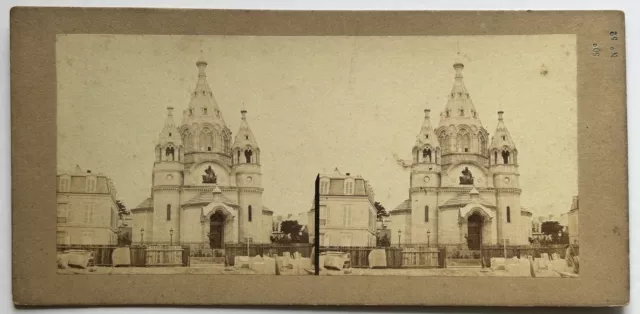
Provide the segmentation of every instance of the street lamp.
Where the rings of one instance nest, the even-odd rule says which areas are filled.
[[[401,230],[398,230],[398,245],[400,248],[401,241],[400,243],[401,237]]]
[[[145,242],[144,241],[143,238],[144,240],[144,229],[143,226],[140,230],[141,236],[141,243]]]
[[[173,229],[172,228],[169,230],[170,234],[170,245],[172,245],[172,241]]]
[[[429,249],[430,245],[430,232],[431,234],[430,230],[427,230],[427,240],[428,240],[427,242],[428,246],[427,246]]]

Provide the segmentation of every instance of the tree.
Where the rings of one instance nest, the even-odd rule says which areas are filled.
[[[377,213],[376,212],[377,217],[376,217],[378,221],[382,221],[383,217],[387,217],[390,215],[386,210],[383,205],[379,202],[375,202],[374,205],[375,208]]]
[[[284,243],[289,243],[287,242],[296,243],[309,243],[309,237],[308,233],[303,226],[299,224],[296,220],[286,220],[281,222],[281,231],[285,237],[281,237],[272,239],[273,242]]]
[[[116,204],[118,207],[118,215],[121,220],[124,217],[122,216],[126,216],[130,214],[130,212],[126,207],[121,200],[116,200]]]
[[[551,237],[551,244],[557,244],[561,242],[561,238],[563,238],[564,234],[563,229],[565,228],[557,221],[546,221],[542,223],[541,227],[541,231],[542,233]],[[567,238],[568,240],[568,235]]]

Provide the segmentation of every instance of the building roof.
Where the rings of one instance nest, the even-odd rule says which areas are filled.
[[[498,111],[498,123],[493,137],[491,142],[490,149],[501,149],[506,146],[514,150],[515,145],[511,136],[507,129],[506,125],[504,124],[503,117],[503,111]]]
[[[153,199],[151,198],[147,198],[134,208],[130,210],[132,211],[136,211],[143,210],[151,208],[153,208]]]
[[[255,149],[259,147],[255,137],[252,132],[248,124],[246,116],[247,112],[246,110],[241,110],[241,122],[232,147],[243,149],[248,146],[249,146]]]
[[[410,201],[411,200],[407,199],[401,203],[392,210],[388,212],[390,213],[388,214],[393,214],[405,212],[410,212],[411,210]]]
[[[195,88],[191,95],[191,99],[189,103],[188,108],[193,110],[196,113],[201,113],[202,108],[207,108],[207,114],[218,119],[224,126],[225,124],[222,115],[218,114],[220,110],[214,95],[207,80],[206,69],[208,64],[202,55],[196,63],[199,72],[198,75],[198,80]]]
[[[268,213],[273,214],[273,211],[268,208],[265,206],[263,206],[262,209],[263,212],[267,212]]]
[[[239,205],[235,202],[227,198],[223,195],[216,196],[215,191],[214,193],[208,192],[203,192],[187,201],[183,206],[203,204],[208,204],[216,200],[216,197],[220,197],[221,203],[234,208],[239,208]]]
[[[454,124],[459,124],[474,125],[478,127],[482,127],[481,121],[468,91],[464,83],[462,73],[464,66],[462,62],[456,62],[453,66],[455,70],[454,84],[448,97],[448,100],[444,112],[442,112],[439,127]],[[459,112],[462,110],[462,114]]]
[[[577,196],[573,196],[570,212],[578,211],[579,209],[579,197]]]
[[[470,193],[463,192],[448,200],[439,207],[462,206],[467,204],[471,202],[472,202],[471,195]],[[489,207],[495,207],[495,205],[489,201],[483,198],[478,196],[478,203],[479,203],[484,206]]]
[[[164,146],[170,143],[176,146],[182,146],[182,140],[179,132],[174,120],[173,115],[173,107],[167,107],[167,116],[165,121],[164,126],[159,135],[158,141],[158,145]]]
[[[440,145],[436,135],[435,136],[434,130],[431,124],[430,117],[430,109],[424,109],[425,117],[423,123],[419,132],[416,138],[416,141],[413,148],[420,149],[428,145],[433,148],[437,148],[441,146]]]

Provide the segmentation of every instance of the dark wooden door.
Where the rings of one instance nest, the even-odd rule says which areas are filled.
[[[223,238],[223,227],[220,223],[212,222],[210,228],[210,244],[211,248],[222,248]]]
[[[481,237],[481,224],[477,223],[469,223],[468,226],[468,248],[471,250],[478,250],[480,249]]]

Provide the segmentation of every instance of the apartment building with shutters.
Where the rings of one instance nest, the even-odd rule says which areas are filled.
[[[353,176],[349,173],[341,174],[337,168],[330,174],[320,174],[320,183],[319,226],[320,230],[319,237],[320,246],[326,247],[333,246],[375,246],[376,218],[376,213],[374,205],[374,191],[366,180],[360,176]],[[313,208],[310,213],[315,213]]]
[[[59,171],[57,178],[57,245],[108,245],[117,243],[118,213],[118,207],[116,203],[116,190],[111,179],[102,174],[94,174],[89,170],[83,171],[78,166],[72,171]]]

